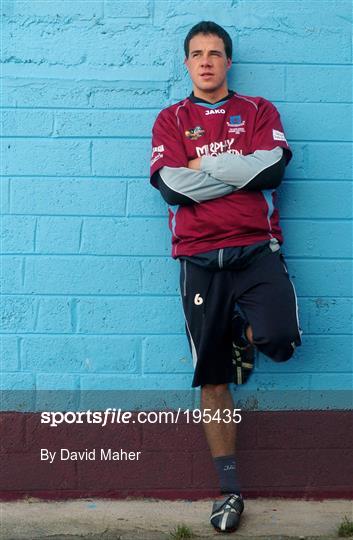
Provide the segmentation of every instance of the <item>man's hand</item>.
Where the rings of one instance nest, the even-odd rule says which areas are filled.
[[[189,161],[188,164],[188,168],[196,170],[200,170],[201,157]]]

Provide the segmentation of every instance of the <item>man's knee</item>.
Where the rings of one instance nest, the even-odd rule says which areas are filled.
[[[271,335],[267,335],[265,339],[257,345],[259,349],[263,353],[274,361],[279,362],[283,362],[287,361],[292,357],[297,346],[300,345],[300,338],[297,333],[289,332],[286,330],[281,331],[283,332],[278,331]]]
[[[276,362],[285,362],[289,360],[293,355],[294,353],[294,349],[292,345],[291,344],[284,346],[284,345],[277,347],[270,356],[271,359]]]

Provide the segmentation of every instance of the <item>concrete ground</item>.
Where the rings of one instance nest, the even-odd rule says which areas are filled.
[[[35,499],[27,499],[19,502],[2,502],[0,508],[0,540],[83,540],[172,540],[171,534],[178,525],[185,524],[192,530],[196,538],[203,539],[222,538],[209,524],[208,519],[212,501],[204,500],[195,502],[127,499],[123,500],[91,499],[54,502],[45,502]],[[241,540],[252,540],[258,538],[265,540],[338,539],[337,530],[344,517],[353,520],[353,501],[343,500],[326,500],[321,502],[301,500],[275,499],[246,500],[246,506],[238,532],[225,536],[229,538],[237,537]]]

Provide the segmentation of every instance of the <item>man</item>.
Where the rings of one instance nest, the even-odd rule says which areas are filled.
[[[279,115],[275,107],[264,98],[239,95],[227,88],[227,73],[232,63],[232,43],[228,32],[213,22],[200,22],[191,29],[185,40],[185,61],[193,86],[193,92],[184,100],[161,111],[153,127],[151,181],[169,205],[169,223],[172,233],[172,256],[181,262],[180,283],[187,333],[195,369],[192,387],[201,386],[201,407],[222,415],[225,410],[235,410],[228,384],[240,380],[234,373],[232,358],[232,342],[245,343],[244,351],[252,345],[275,361],[287,361],[301,342],[295,291],[289,278],[280,246],[283,241],[275,199],[275,189],[281,182],[285,167],[292,155],[284,134]],[[236,422],[214,421],[203,425],[219,479],[222,499],[214,502],[210,521],[219,532],[236,531],[244,505],[237,476],[235,461]]]

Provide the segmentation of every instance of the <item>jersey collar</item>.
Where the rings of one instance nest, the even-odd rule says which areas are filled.
[[[189,100],[193,103],[206,107],[214,109],[223,105],[236,93],[230,89],[229,92],[224,98],[215,103],[211,103],[206,100],[203,99],[195,96],[193,91],[189,96]]]

